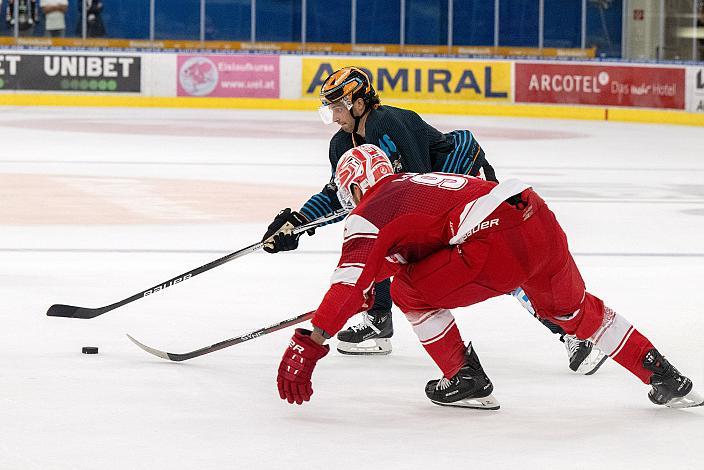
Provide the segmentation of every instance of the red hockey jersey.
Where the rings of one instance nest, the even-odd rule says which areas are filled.
[[[331,279],[331,286],[312,319],[312,324],[332,336],[341,329],[350,317],[371,305],[371,291],[374,283],[393,276],[405,264],[416,262],[441,249],[461,243],[478,231],[491,229],[491,220],[484,220],[507,198],[530,187],[516,180],[509,180],[499,185],[475,177],[441,173],[416,174],[402,173],[385,178],[367,191],[360,203],[346,219],[341,257]]]

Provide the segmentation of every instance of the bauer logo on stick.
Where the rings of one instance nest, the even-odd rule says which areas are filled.
[[[190,278],[192,274],[188,274],[181,277],[179,277],[171,281],[166,282],[161,285],[147,291],[144,294],[145,297],[152,294],[162,290],[173,285],[186,280]]]

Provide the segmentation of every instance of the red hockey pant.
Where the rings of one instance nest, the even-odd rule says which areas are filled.
[[[596,345],[647,384],[651,373],[643,368],[642,359],[647,351],[653,347],[649,340],[636,331],[628,321],[603,305],[603,301],[587,292],[582,277],[569,251],[566,236],[552,212],[535,192],[528,190],[522,194],[528,205],[522,211],[504,203],[486,219],[500,219],[493,229],[477,232],[463,244],[445,249],[408,266],[394,277],[391,290],[393,300],[406,315],[426,350],[447,377],[452,377],[464,364],[464,345],[449,309],[472,305],[522,287],[539,316],[559,325],[568,333],[583,339],[592,338]]]

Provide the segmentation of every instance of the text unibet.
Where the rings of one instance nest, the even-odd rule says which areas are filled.
[[[126,57],[64,56],[44,56],[44,72],[49,76],[76,77],[88,77],[115,78],[120,77],[125,78],[130,76],[130,67],[134,62],[134,58]]]

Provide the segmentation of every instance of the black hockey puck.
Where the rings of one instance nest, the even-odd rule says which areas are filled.
[[[98,347],[83,347],[82,349],[82,353],[85,354],[98,354]]]

